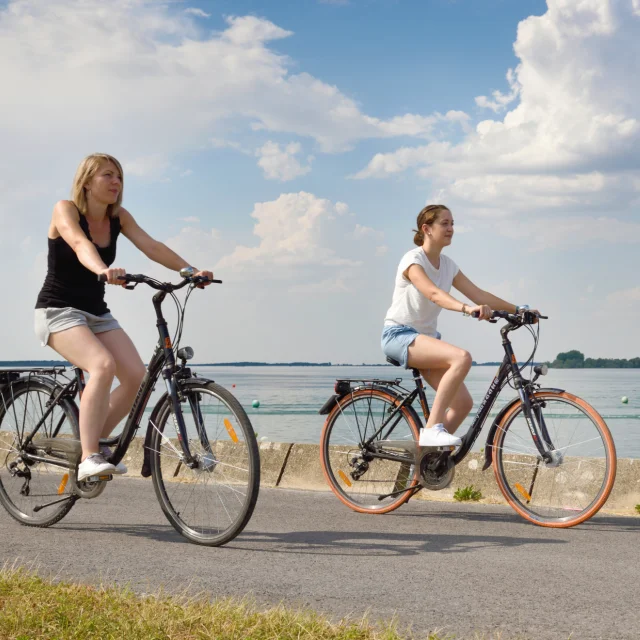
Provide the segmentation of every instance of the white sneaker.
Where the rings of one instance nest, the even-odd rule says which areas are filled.
[[[420,432],[419,442],[419,446],[441,447],[448,446],[457,446],[461,444],[461,439],[454,435],[448,433],[443,424],[439,423],[430,428],[422,428]]]
[[[128,470],[127,466],[121,461],[115,467],[114,474],[127,474]],[[106,446],[102,446],[100,450],[101,455],[106,459],[110,458],[109,457],[113,454],[110,448]]]
[[[96,453],[88,456],[78,467],[78,482],[92,476],[105,475],[110,475],[114,473],[116,468],[113,464],[106,462],[100,453]]]

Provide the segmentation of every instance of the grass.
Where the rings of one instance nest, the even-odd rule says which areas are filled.
[[[139,640],[239,640],[244,639],[267,640],[397,640],[408,637],[399,633],[394,622],[380,626],[371,624],[366,618],[356,621],[343,620],[335,623],[314,612],[293,610],[283,606],[261,609],[246,599],[242,600],[225,599],[213,601],[206,597],[171,597],[167,595],[139,596],[127,588],[97,587],[46,580],[29,571],[5,568],[0,571],[0,639],[31,640],[37,638],[54,638],[58,640],[83,640],[87,638]],[[443,640],[439,635],[421,636],[427,640]]]
[[[635,506],[635,508],[636,512],[640,513],[640,504],[639,504]]]
[[[473,501],[478,501],[483,498],[481,491],[474,489],[473,485],[462,488],[458,488],[455,492],[453,496],[455,500],[460,502]]]

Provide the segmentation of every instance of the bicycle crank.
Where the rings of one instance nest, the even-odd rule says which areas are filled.
[[[423,487],[429,490],[434,491],[442,490],[450,485],[454,478],[455,474],[455,466],[452,461],[448,460],[443,463],[440,459],[440,456],[435,456],[432,454],[424,457],[421,463],[420,474],[420,480]]]

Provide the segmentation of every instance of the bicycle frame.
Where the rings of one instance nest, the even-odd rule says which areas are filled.
[[[549,453],[554,447],[541,413],[537,414],[537,425],[532,416],[533,409],[529,392],[529,381],[524,382],[508,334],[517,327],[509,323],[501,329],[502,340],[505,356],[481,403],[475,418],[470,428],[462,438],[462,444],[454,455],[443,451],[443,457],[451,460],[452,464],[456,465],[463,460],[477,439],[484,425],[486,419],[494,405],[507,379],[511,375],[520,399],[524,406],[524,415],[534,443],[543,459],[549,459]],[[374,434],[363,443],[373,457],[392,460],[399,460],[399,456],[370,450],[373,443],[384,431],[392,420],[397,419],[387,430],[382,440],[387,439],[401,418],[401,411],[403,407],[411,405],[418,396],[426,422],[429,418],[429,410],[421,374],[417,369],[413,369],[413,376],[416,388],[402,397],[401,401]],[[488,435],[487,447],[491,447],[495,431],[502,412],[495,421]],[[423,455],[432,452],[430,447]]]
[[[197,463],[191,454],[189,449],[186,425],[181,411],[176,380],[176,362],[166,320],[162,314],[161,305],[168,293],[159,290],[153,297],[153,303],[156,314],[159,339],[140,386],[122,432],[117,436],[100,440],[101,445],[116,446],[108,460],[114,464],[118,464],[126,453],[139,427],[143,415],[158,378],[162,375],[166,385],[167,393],[174,407],[173,417],[178,433],[178,438],[185,457],[184,463],[193,468]],[[61,385],[49,402],[49,406],[33,430],[23,443],[23,449],[27,448],[61,398],[66,397],[75,398],[77,393],[81,398],[85,385],[84,373],[80,368],[74,368],[74,378],[64,386]],[[55,465],[69,467],[64,461],[25,454],[35,461],[48,462]],[[63,415],[51,435],[51,439],[57,436],[64,421]],[[64,369],[38,370],[41,374],[47,373],[60,374]],[[12,369],[12,371],[34,371],[30,369]],[[150,420],[149,430],[154,427]]]

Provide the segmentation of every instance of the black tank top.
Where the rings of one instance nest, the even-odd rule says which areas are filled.
[[[105,283],[98,282],[97,275],[81,264],[75,252],[61,236],[55,239],[48,238],[48,269],[44,284],[37,298],[36,308],[57,308],[72,307],[96,315],[102,315],[109,312],[104,300],[105,290]],[[113,265],[116,255],[116,243],[121,227],[119,217],[111,217],[110,222],[110,244],[104,248],[94,244],[101,258],[107,266]],[[80,214],[79,223],[87,238],[93,242],[85,215]]]

